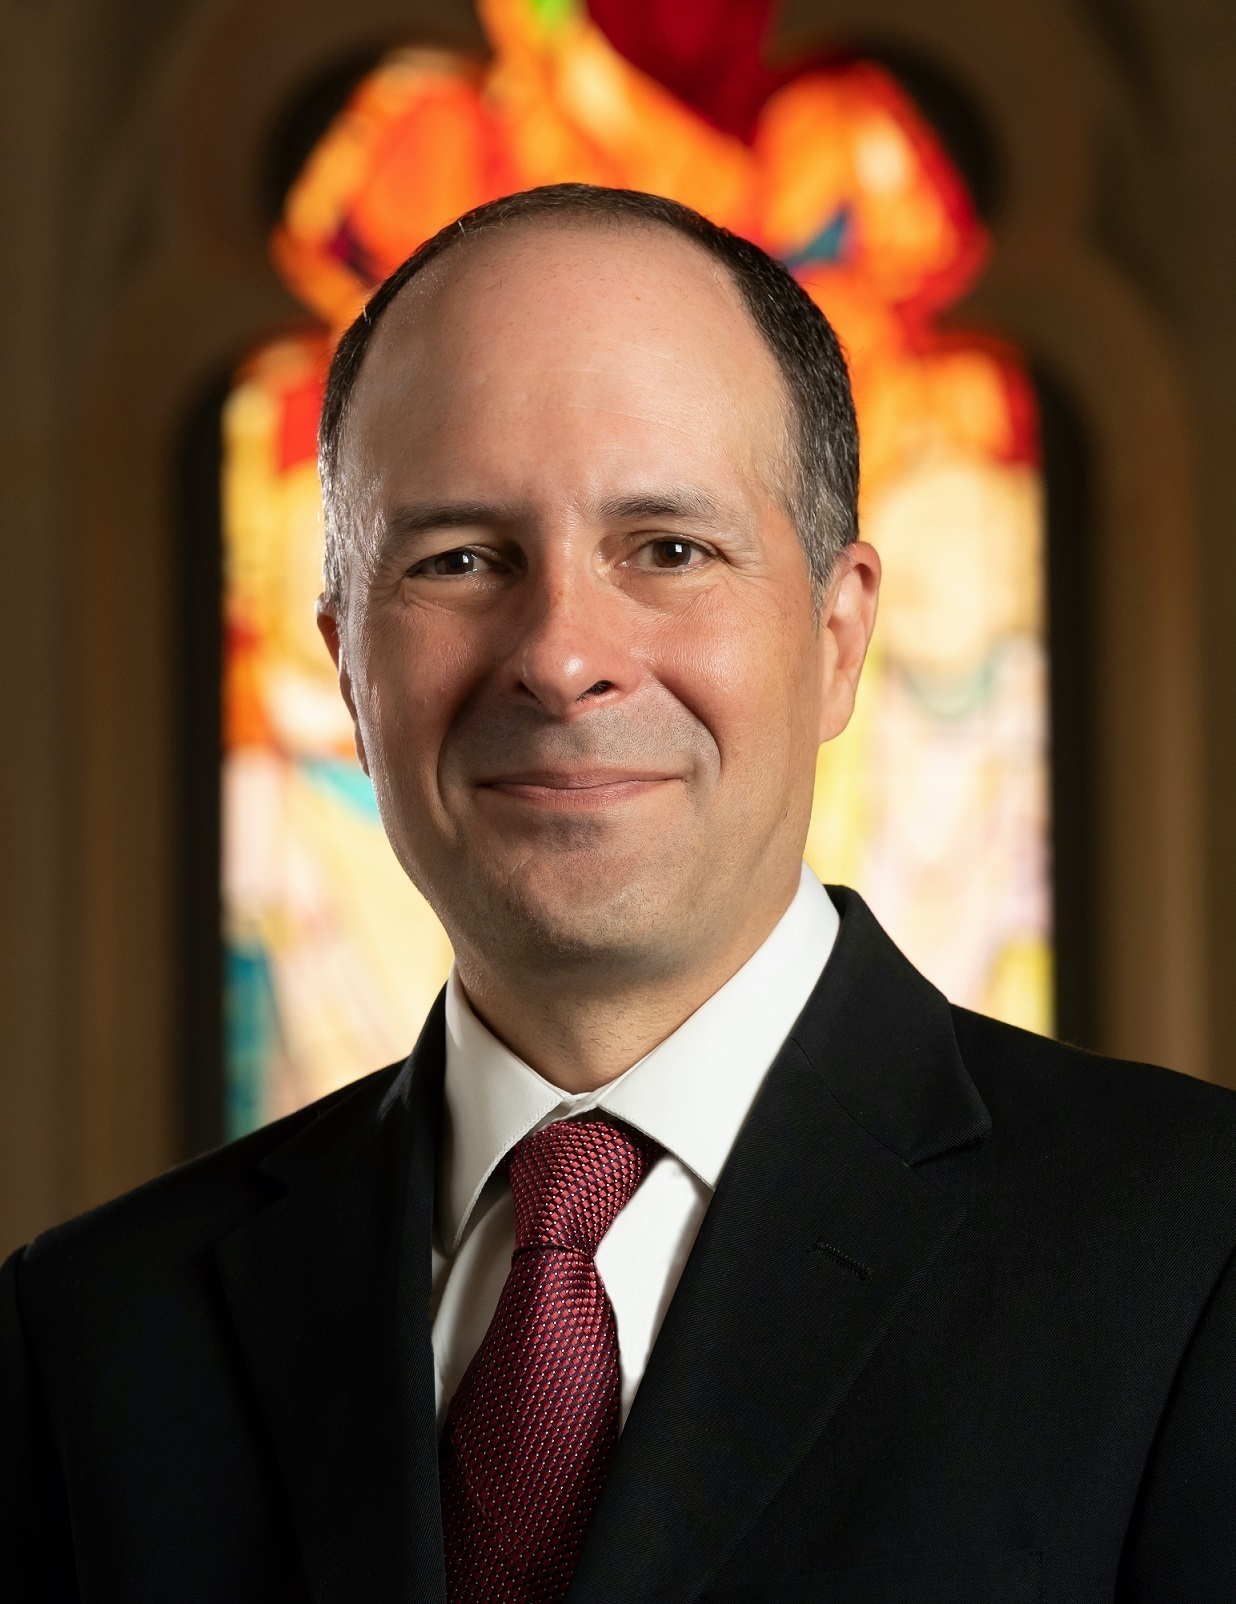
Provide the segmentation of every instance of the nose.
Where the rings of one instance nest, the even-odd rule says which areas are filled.
[[[509,660],[511,688],[519,698],[533,700],[552,717],[566,720],[602,700],[611,702],[635,688],[640,673],[628,639],[629,623],[621,596],[584,565],[570,566],[563,562],[530,578],[519,634]]]

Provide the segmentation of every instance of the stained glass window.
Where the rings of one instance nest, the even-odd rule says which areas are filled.
[[[239,370],[224,412],[225,667],[224,866],[228,1128],[235,1134],[406,1053],[451,960],[445,934],[388,849],[312,613],[320,583],[321,527],[313,444],[330,346],[376,284],[421,241],[474,203],[535,184],[576,179],[664,193],[753,238],[787,264],[836,325],[850,359],[862,438],[862,525],[886,563],[880,620],[852,728],[821,751],[807,858],[822,877],[856,885],[908,955],[956,1001],[1044,1031],[1052,1019],[1042,509],[1034,394],[1015,350],[937,321],[982,272],[990,242],[943,147],[891,74],[872,62],[849,60],[774,73],[760,63],[766,0],[699,0],[676,11],[655,0],[585,6],[578,0],[480,0],[492,54],[484,61],[429,48],[395,51],[362,82],[305,162],[271,241],[276,266],[316,323],[262,345]],[[674,33],[673,18],[724,13],[726,27]]]

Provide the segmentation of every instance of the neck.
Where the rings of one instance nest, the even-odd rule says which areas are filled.
[[[476,951],[456,951],[457,970],[473,1010],[492,1033],[541,1076],[567,1093],[590,1091],[609,1083],[658,1046],[734,975],[761,946],[790,905],[797,886],[797,874],[793,885],[752,917],[729,929],[715,947],[683,964],[658,966],[655,974],[618,978],[608,963],[591,972],[574,967],[568,974],[547,975],[541,966],[517,971],[487,962]]]

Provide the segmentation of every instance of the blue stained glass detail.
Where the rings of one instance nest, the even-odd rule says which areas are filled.
[[[803,247],[783,257],[784,264],[792,272],[815,266],[828,265],[840,261],[844,255],[848,244],[851,224],[851,214],[849,206],[841,206],[829,219],[816,235]]]
[[[326,793],[349,809],[359,813],[376,824],[380,824],[380,815],[370,779],[353,761],[347,760],[316,759],[300,764],[301,771],[314,787]]]
[[[268,1082],[278,1036],[277,1011],[268,956],[261,942],[229,943],[224,952],[225,1120],[227,1138],[239,1137],[259,1127],[264,1121],[263,1092]]]

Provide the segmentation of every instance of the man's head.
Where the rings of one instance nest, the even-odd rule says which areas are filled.
[[[461,961],[604,983],[694,962],[746,924],[767,928],[791,895],[810,813],[816,747],[846,724],[873,617],[879,561],[854,541],[858,443],[843,361],[825,319],[778,264],[684,209],[650,197],[564,186],[484,207],[425,245],[378,293],[336,353],[321,428],[329,548],[321,620],[395,853],[444,921]]]

